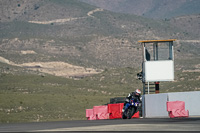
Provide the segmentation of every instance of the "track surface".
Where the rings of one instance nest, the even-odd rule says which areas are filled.
[[[200,118],[178,118],[174,119],[166,118],[143,118],[139,119],[130,119],[125,120],[121,119],[107,120],[96,120],[88,121],[90,120],[74,121],[70,121],[50,122],[27,123],[7,124],[0,124],[0,132],[47,132],[68,131],[200,131]]]

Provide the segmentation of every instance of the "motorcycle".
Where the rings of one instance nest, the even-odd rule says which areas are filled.
[[[135,99],[131,99],[127,102],[129,103],[126,103],[123,114],[122,115],[123,120],[124,119],[128,119],[126,118],[131,119],[134,114],[135,114],[138,109],[139,105],[139,102],[134,100]]]

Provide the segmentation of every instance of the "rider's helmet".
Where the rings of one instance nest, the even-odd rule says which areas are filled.
[[[136,89],[135,93],[138,97],[139,96],[141,95],[141,91],[138,89]]]

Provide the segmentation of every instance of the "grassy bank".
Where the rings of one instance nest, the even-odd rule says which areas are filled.
[[[104,72],[90,77],[86,77],[80,80],[68,79],[45,74],[37,73],[36,72],[28,73],[25,71],[20,73],[17,69],[16,67],[6,66],[1,67],[2,72],[0,76],[0,123],[25,122],[53,121],[72,120],[85,120],[85,109],[91,108],[96,105],[102,105],[106,104],[110,102],[110,98],[117,97],[125,97],[129,92],[133,91],[138,88],[142,89],[142,84],[140,80],[137,80],[136,75],[139,69],[131,68],[122,68],[105,70]],[[200,91],[199,72],[188,72],[176,71],[175,76],[176,78],[174,82],[161,82],[160,89],[161,93],[169,92],[188,91]]]

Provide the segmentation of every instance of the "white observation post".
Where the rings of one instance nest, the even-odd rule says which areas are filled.
[[[143,94],[145,94],[146,89],[146,85],[148,85],[148,95],[149,93],[149,82],[154,82],[155,86],[155,93],[159,93],[159,82],[162,81],[173,81],[174,79],[174,59],[173,42],[176,40],[174,39],[171,39],[167,40],[151,40],[137,41],[140,42],[142,45],[142,53],[143,57],[142,68],[142,74],[143,90]]]

